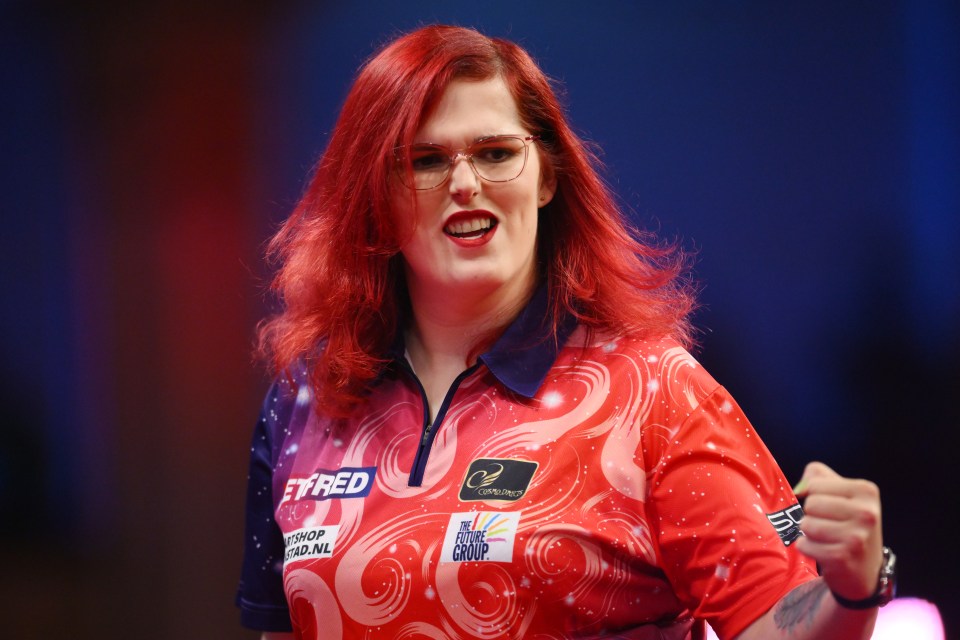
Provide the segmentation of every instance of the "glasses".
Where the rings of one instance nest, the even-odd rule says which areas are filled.
[[[529,142],[539,139],[539,136],[525,136],[501,135],[484,138],[463,149],[454,151],[445,146],[428,143],[418,143],[394,148],[400,179],[406,187],[417,190],[427,190],[437,188],[446,182],[453,166],[460,157],[465,158],[478,178],[491,182],[509,182],[519,177],[526,166]]]

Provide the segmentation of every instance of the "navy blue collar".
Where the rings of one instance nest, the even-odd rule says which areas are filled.
[[[499,381],[514,392],[529,398],[534,396],[554,363],[559,351],[578,324],[573,316],[565,313],[558,323],[556,335],[553,334],[552,323],[548,313],[547,285],[543,284],[537,289],[525,307],[504,333],[487,352],[477,359],[485,364]]]
[[[548,317],[548,300],[547,285],[541,284],[523,309],[492,347],[478,358],[502,384],[515,393],[530,398],[534,396],[554,363],[560,350],[577,326],[576,317],[565,313],[557,324],[556,336],[553,334],[551,318]],[[406,355],[401,331],[388,355],[394,359],[402,362]]]

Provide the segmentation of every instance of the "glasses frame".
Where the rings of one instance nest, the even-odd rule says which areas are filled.
[[[500,134],[479,139],[467,147],[454,150],[444,145],[433,143],[415,143],[415,145],[401,145],[393,148],[398,174],[401,182],[406,188],[417,191],[428,191],[440,188],[449,180],[453,169],[458,159],[462,158],[466,160],[474,174],[483,181],[494,183],[505,183],[515,180],[520,177],[525,169],[529,154],[529,144],[541,139],[539,135]],[[512,138],[522,141],[524,151],[523,164],[516,176],[505,180],[493,180],[482,176],[475,166],[472,153],[468,153],[468,149],[478,144],[504,138]],[[442,179],[436,185],[429,187],[416,187],[408,184],[408,172],[412,173],[412,165],[404,161],[403,152],[407,147],[426,145],[445,151],[449,161]]]

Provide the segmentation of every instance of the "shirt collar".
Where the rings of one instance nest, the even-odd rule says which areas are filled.
[[[560,350],[577,326],[576,317],[565,312],[557,324],[556,336],[552,332],[552,324],[548,315],[548,302],[547,285],[541,284],[521,312],[489,350],[479,356],[478,361],[483,363],[499,381],[513,392],[528,398],[533,398],[553,365]],[[397,362],[405,363],[405,347],[401,331],[388,352],[388,357]]]
[[[576,317],[566,313],[559,319],[555,336],[552,330],[552,323],[548,313],[547,285],[541,284],[522,311],[490,349],[478,358],[494,375],[501,383],[517,394],[530,398],[534,396],[554,363],[560,349],[577,326]]]

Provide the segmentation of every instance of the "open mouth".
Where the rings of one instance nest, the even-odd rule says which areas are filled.
[[[496,219],[487,217],[479,217],[477,218],[463,219],[449,223],[444,229],[444,233],[453,237],[463,239],[476,239],[482,237],[491,231],[497,224]]]

